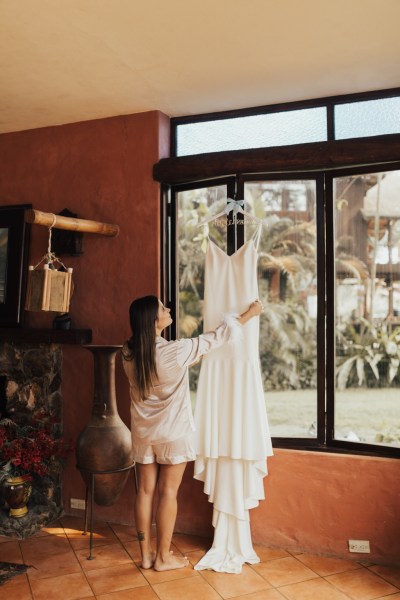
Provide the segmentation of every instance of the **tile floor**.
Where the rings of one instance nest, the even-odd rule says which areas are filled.
[[[23,562],[32,566],[26,574],[18,575],[0,587],[0,600],[218,600],[222,599],[247,600],[400,600],[400,568],[395,568],[304,554],[292,554],[283,550],[259,546],[255,547],[261,559],[260,564],[244,567],[240,575],[222,574],[211,571],[196,572],[193,567],[208,547],[209,541],[193,536],[176,534],[173,539],[173,551],[187,555],[191,564],[186,568],[162,573],[140,569],[138,545],[133,527],[101,523],[95,524],[94,560],[88,561],[88,537],[81,534],[82,520],[74,517],[64,517],[58,523],[43,530],[34,537],[21,541],[0,537],[0,561]]]

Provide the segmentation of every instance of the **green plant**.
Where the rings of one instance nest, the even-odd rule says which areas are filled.
[[[315,323],[311,320],[303,306],[295,302],[266,302],[260,331],[260,353],[265,390],[304,389],[316,387],[316,352]]]
[[[400,327],[396,327],[391,331],[386,322],[372,323],[365,319],[360,318],[357,323],[347,324],[343,330],[338,333],[337,346],[337,355],[339,356],[337,372],[337,384],[339,391],[349,387],[363,386],[368,387],[385,387],[400,385]]]

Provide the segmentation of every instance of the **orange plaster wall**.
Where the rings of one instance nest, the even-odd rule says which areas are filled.
[[[400,462],[395,459],[276,449],[275,455],[268,460],[269,475],[265,480],[265,498],[257,508],[250,511],[253,542],[292,551],[307,552],[344,558],[365,559],[385,564],[400,564]],[[212,508],[203,492],[200,482],[192,480],[193,468],[189,467],[186,472],[180,495],[177,528],[182,532],[191,532],[199,535],[212,533],[211,520]],[[349,554],[347,543],[348,539],[370,540],[371,554]]]
[[[70,309],[73,328],[90,328],[93,332],[93,344],[121,344],[129,335],[128,307],[132,299],[139,295],[160,293],[160,187],[152,178],[152,167],[159,159],[169,154],[169,119],[159,111],[144,113],[0,135],[0,201],[2,205],[31,203],[35,209],[57,213],[66,207],[80,217],[120,225],[120,234],[114,238],[84,233],[83,255],[79,257],[62,256],[63,263],[74,269],[73,277],[75,288]],[[75,439],[90,417],[93,394],[93,374],[92,357],[88,351],[77,346],[63,346],[63,372],[62,391],[64,406],[64,437]],[[132,477],[119,501],[112,508],[96,508],[96,516],[127,522],[133,519],[133,486]],[[64,477],[64,506],[69,513],[70,498],[84,498],[84,485],[75,468],[75,459],[71,457]],[[129,425],[129,393],[121,363],[117,359],[116,372],[117,402],[122,419]],[[32,225],[30,264],[38,262],[47,249],[48,230],[43,226]],[[34,327],[50,327],[55,313],[26,313],[27,325]]]

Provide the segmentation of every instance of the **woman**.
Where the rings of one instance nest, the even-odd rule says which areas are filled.
[[[167,341],[161,337],[161,332],[173,322],[169,311],[155,295],[135,299],[130,306],[130,321],[132,336],[123,347],[123,363],[130,385],[131,407],[131,426],[133,446],[133,457],[135,461],[138,485],[135,506],[135,518],[142,558],[142,567],[160,571],[185,567],[188,563],[187,558],[175,556],[169,551],[177,513],[177,494],[187,462],[196,459],[193,440],[194,425],[189,391],[188,368],[196,362],[205,354],[231,340],[247,321],[262,312],[261,303],[256,299],[242,315],[226,315],[223,321],[214,331],[203,334],[195,338]],[[153,502],[157,483],[159,499],[156,517],[157,535],[157,551],[153,551],[151,541],[151,530]]]

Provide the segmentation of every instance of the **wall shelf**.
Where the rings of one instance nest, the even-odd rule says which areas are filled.
[[[66,344],[82,345],[91,343],[92,339],[92,329],[72,329],[68,330],[29,328],[6,328],[0,328],[0,343],[8,342],[9,343],[29,343]]]

